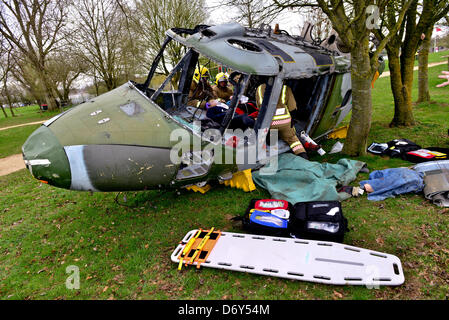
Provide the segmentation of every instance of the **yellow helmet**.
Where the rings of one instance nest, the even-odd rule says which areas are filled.
[[[195,82],[199,83],[200,78],[209,78],[210,76],[208,68],[207,68],[202,65],[200,65],[198,69],[198,66],[195,70],[193,78]]]
[[[218,85],[219,82],[222,81],[228,81],[228,75],[225,73],[221,72],[216,75],[216,79],[215,83]]]

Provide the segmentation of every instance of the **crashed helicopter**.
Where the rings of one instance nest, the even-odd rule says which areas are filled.
[[[307,35],[291,36],[284,31],[272,30],[268,25],[257,29],[246,28],[236,23],[211,26],[200,25],[193,29],[172,28],[165,33],[167,37],[153,63],[145,83],[128,82],[119,87],[72,108],[47,121],[29,136],[22,148],[25,164],[34,177],[50,185],[73,190],[96,191],[124,191],[166,188],[177,188],[215,179],[224,180],[232,178],[233,173],[246,169],[261,167],[264,161],[252,163],[218,163],[214,161],[192,161],[196,152],[183,152],[178,140],[169,139],[174,130],[181,129],[188,133],[190,148],[195,140],[203,144],[212,144],[235,155],[238,150],[244,150],[248,155],[253,152],[259,138],[265,139],[269,129],[283,85],[287,84],[292,90],[299,111],[293,121],[296,131],[306,133],[315,140],[326,137],[349,113],[352,107],[351,90],[350,57],[340,51],[335,35],[319,43],[310,40]],[[219,65],[232,70],[230,77],[234,94],[222,122],[213,127],[222,134],[222,138],[216,141],[202,135],[210,123],[202,111],[188,105],[188,95],[195,69],[199,64],[200,55]],[[246,138],[236,142],[230,127],[237,106],[242,96],[254,101],[257,86],[265,82],[266,88],[252,132],[258,137],[254,140]],[[151,88],[150,83],[155,76],[158,65],[171,40],[185,47],[185,54],[158,88]],[[277,155],[291,150],[287,144],[280,139],[276,145],[266,145],[266,153]],[[174,149],[182,161],[174,163],[171,158]],[[195,125],[196,121],[202,121],[200,126]]]

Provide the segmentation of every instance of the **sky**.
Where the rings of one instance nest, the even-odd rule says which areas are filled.
[[[275,23],[279,23],[281,29],[285,30],[291,34],[296,35],[300,35],[302,27],[304,20],[300,14],[289,10],[285,10],[272,24],[273,28]],[[208,11],[210,11],[210,17],[208,23],[213,24],[219,24],[229,22],[231,22],[233,17],[234,17],[238,14],[236,10],[231,10],[227,7],[219,7]],[[434,30],[433,37],[442,37],[449,32],[449,27],[437,25],[441,30],[441,31]],[[217,6],[221,0],[205,0],[207,5],[211,7]]]
[[[300,14],[293,12],[289,10],[285,10],[272,24],[272,28],[278,22],[280,26],[280,29],[285,30],[291,34],[295,35],[299,35],[301,31],[303,23],[303,20]],[[232,18],[238,14],[236,10],[232,10],[227,7],[221,7],[210,10],[210,15],[208,23],[213,24],[220,24],[233,21]],[[221,0],[206,0],[206,4],[210,7],[214,7],[218,5]]]

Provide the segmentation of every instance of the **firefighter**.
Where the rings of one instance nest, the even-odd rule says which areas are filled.
[[[218,103],[217,98],[212,89],[209,83],[210,74],[208,69],[202,65],[196,68],[194,73],[193,80],[190,87],[188,102],[187,104],[198,108],[205,109],[207,103],[207,106],[212,107],[216,106]]]
[[[296,130],[293,126],[293,121],[290,112],[295,111],[297,108],[295,99],[291,90],[288,86],[284,85],[282,88],[281,94],[278,101],[275,114],[273,117],[270,129],[277,129],[279,133],[280,138],[288,144],[294,154],[298,155],[308,160],[308,157],[305,149],[296,134]],[[265,90],[266,84],[262,84],[257,88],[256,97],[257,107],[261,107]]]
[[[217,84],[213,86],[212,89],[218,100],[224,103],[225,103],[230,100],[233,94],[233,90],[228,86],[228,76],[224,73],[222,72],[217,74],[215,82]]]

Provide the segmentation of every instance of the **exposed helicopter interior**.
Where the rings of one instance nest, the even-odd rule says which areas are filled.
[[[259,129],[264,113],[259,113],[259,107],[265,108],[271,93],[266,94],[261,106],[257,106],[256,99],[256,92],[259,85],[268,82],[269,77],[265,76],[243,74],[229,69],[211,60],[192,49],[183,48],[185,53],[178,62],[167,63],[168,58],[164,56],[166,46],[162,46],[161,50],[154,61],[147,80],[144,84],[137,84],[138,88],[146,93],[147,97],[154,101],[177,121],[190,129],[203,131],[209,129],[219,129],[223,134],[226,129],[240,129],[244,131],[249,128]],[[320,106],[324,104],[332,76],[327,75],[296,79],[289,79],[284,82],[291,88],[295,98],[297,107],[297,112],[293,114],[293,122],[298,136],[301,131],[310,132]],[[233,95],[230,101],[220,102],[219,109],[215,108],[213,112],[204,106],[208,99],[208,92],[215,83],[215,75],[225,70],[228,77],[228,84],[233,90]],[[205,67],[207,73],[196,78],[195,71]],[[207,93],[197,97],[197,90]],[[194,95],[196,99],[195,103],[191,103]],[[166,75],[167,71],[171,66],[172,70]],[[241,98],[238,102],[239,92]]]

